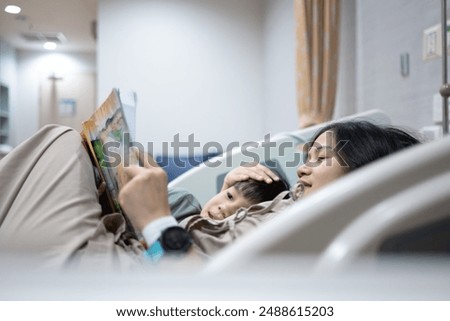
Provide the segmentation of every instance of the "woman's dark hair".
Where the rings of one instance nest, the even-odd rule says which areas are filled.
[[[284,191],[289,190],[289,185],[287,181],[280,175],[275,171],[271,169],[280,179],[271,183],[267,183],[263,181],[258,181],[251,179],[245,181],[237,182],[234,186],[250,203],[255,204],[262,202],[267,201],[273,200],[277,195]]]
[[[315,142],[318,137],[325,132],[332,131],[335,145],[336,156],[348,165],[348,171],[351,171],[367,164],[375,160],[395,152],[419,143],[420,141],[405,131],[394,127],[382,127],[366,121],[349,121],[345,122],[338,122],[332,123],[319,130],[314,136],[312,141]]]

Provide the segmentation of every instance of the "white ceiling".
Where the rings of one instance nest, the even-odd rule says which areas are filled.
[[[28,41],[21,36],[22,33],[34,33],[55,34],[59,32],[63,33],[66,39],[55,51],[74,52],[96,52],[96,42],[94,38],[93,23],[97,17],[97,0],[0,0],[0,38],[8,43],[13,47],[17,49],[43,51],[42,43],[35,41]],[[12,15],[5,12],[4,9],[8,5],[19,5],[22,9],[19,15]]]

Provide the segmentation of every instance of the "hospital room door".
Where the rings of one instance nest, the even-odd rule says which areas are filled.
[[[47,124],[62,124],[80,130],[82,122],[88,119],[96,108],[96,77],[94,73],[71,73],[60,76],[54,75],[41,77],[40,86],[40,120],[39,125],[41,127]]]

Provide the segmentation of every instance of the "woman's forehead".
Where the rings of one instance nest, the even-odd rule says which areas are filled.
[[[324,149],[333,148],[334,145],[335,147],[335,134],[330,129],[329,131],[325,131],[325,132],[318,136],[314,143],[311,147],[314,147],[319,150]]]

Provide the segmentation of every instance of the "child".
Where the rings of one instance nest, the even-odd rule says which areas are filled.
[[[288,183],[278,175],[280,179],[269,184],[265,182],[251,179],[245,181],[241,181],[217,194],[204,205],[201,211],[200,216],[207,217],[217,220],[222,220],[231,215],[241,208],[247,208],[252,205],[267,201],[273,200],[279,193],[289,189]]]

